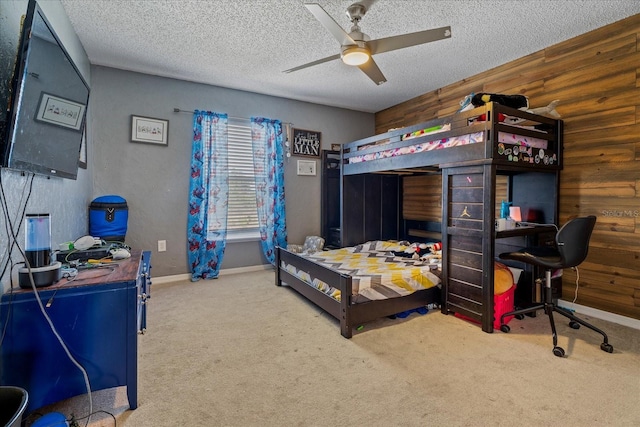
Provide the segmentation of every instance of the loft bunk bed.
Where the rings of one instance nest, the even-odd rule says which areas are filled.
[[[507,178],[504,197],[521,207],[525,220],[535,213],[535,221],[558,224],[558,174],[562,166],[562,121],[491,103],[475,109],[356,141],[343,145],[341,155],[341,244],[348,248],[370,241],[442,241],[442,260],[439,286],[392,298],[358,303],[352,284],[353,276],[278,247],[276,261],[276,285],[286,284],[322,308],[340,321],[342,336],[352,337],[353,328],[372,320],[436,302],[441,304],[443,314],[458,313],[481,324],[485,332],[493,332],[494,314],[493,275],[497,239],[502,239],[499,248],[522,245],[521,239],[530,237],[533,233],[525,227],[518,231],[498,232],[495,227],[496,184],[500,175]],[[425,221],[405,215],[403,205],[403,177],[438,175],[440,188],[429,187],[429,191],[440,191],[441,215],[435,220]],[[337,300],[313,286],[314,279],[340,291],[341,299]],[[290,272],[303,271],[308,281]]]
[[[495,162],[527,164],[531,167],[558,165],[560,160],[558,151],[560,132],[558,128],[558,120],[532,114],[490,102],[484,106],[425,123],[391,131],[343,145],[344,175],[352,175],[377,172],[382,173],[412,173],[442,169],[446,165],[457,165],[491,161]],[[542,149],[542,158],[536,158]]]

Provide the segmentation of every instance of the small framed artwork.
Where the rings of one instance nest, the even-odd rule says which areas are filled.
[[[131,141],[134,142],[151,144],[164,146],[168,146],[168,131],[169,121],[161,119],[131,115]]]
[[[321,137],[321,133],[319,132],[293,128],[292,131],[293,136],[292,155],[299,156],[320,157]]]
[[[59,97],[43,92],[41,92],[39,103],[35,120],[75,130],[80,131],[82,127],[86,105],[74,101]]]
[[[331,144],[331,151],[340,151],[341,149],[341,145],[339,144]]]
[[[316,176],[316,160],[297,160],[297,175]]]

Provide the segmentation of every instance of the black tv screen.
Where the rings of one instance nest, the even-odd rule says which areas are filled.
[[[84,130],[86,109],[89,97],[89,87],[36,2],[31,0],[28,5],[27,13],[24,21],[12,85],[12,91],[8,107],[5,134],[2,141],[2,166],[31,173],[75,179],[77,175],[80,151]]]

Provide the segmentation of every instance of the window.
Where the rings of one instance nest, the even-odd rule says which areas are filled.
[[[236,120],[230,119],[228,126],[228,151],[229,173],[229,196],[227,226],[228,237],[230,240],[251,239],[259,238],[254,169],[253,161],[251,127],[240,123]]]

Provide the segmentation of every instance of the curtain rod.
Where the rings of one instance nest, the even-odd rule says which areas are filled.
[[[174,107],[173,110],[174,113],[191,113],[191,114],[195,113],[194,111],[186,110]],[[228,116],[229,119],[241,120],[246,121],[250,121],[251,119],[250,118],[240,117]],[[293,123],[283,122],[281,122],[285,125],[293,125]]]

